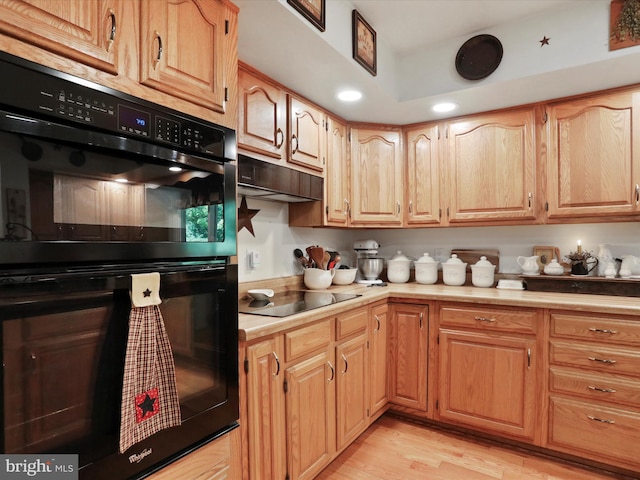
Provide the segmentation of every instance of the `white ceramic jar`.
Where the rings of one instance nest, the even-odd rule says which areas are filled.
[[[466,278],[466,270],[467,264],[458,258],[456,254],[452,254],[448,260],[442,264],[443,274],[443,280],[446,285],[457,286],[464,285]]]
[[[415,267],[415,279],[417,283],[424,284],[435,284],[438,279],[438,268],[439,262],[433,259],[428,253],[424,253],[424,255],[414,263]]]
[[[496,266],[490,263],[485,256],[481,256],[477,263],[471,266],[472,274],[472,284],[476,287],[492,287],[494,283],[494,275]]]
[[[544,268],[543,270],[546,275],[562,275],[564,272],[564,268],[556,259],[552,259]]]
[[[410,268],[411,260],[404,255],[403,255],[401,251],[397,251],[397,254],[387,261],[387,279],[392,283],[407,283],[410,277]]]

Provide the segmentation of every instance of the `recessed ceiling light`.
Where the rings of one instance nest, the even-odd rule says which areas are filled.
[[[362,97],[362,93],[358,91],[354,90],[345,90],[347,91],[343,91],[338,94],[338,98],[343,101],[356,101],[361,99]]]
[[[117,178],[116,177],[115,182],[122,183],[128,183],[128,180],[124,178]]]
[[[182,169],[181,167],[173,166],[168,169],[173,172],[178,172],[182,171]]]
[[[455,109],[457,106],[456,104],[449,102],[445,102],[434,105],[432,108],[433,111],[441,113],[444,112],[449,112]]]

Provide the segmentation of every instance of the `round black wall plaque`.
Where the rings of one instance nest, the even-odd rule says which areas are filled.
[[[495,71],[500,64],[503,54],[503,50],[501,42],[494,36],[486,34],[482,34],[471,38],[463,44],[456,55],[455,64],[457,72],[464,78],[470,80],[477,80],[485,78]]]

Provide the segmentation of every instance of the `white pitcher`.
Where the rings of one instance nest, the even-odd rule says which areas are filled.
[[[528,257],[520,256],[517,257],[517,262],[521,267],[525,275],[535,275],[539,274],[539,267],[538,262],[539,256],[537,255]]]

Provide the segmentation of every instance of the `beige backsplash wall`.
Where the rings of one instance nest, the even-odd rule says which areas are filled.
[[[576,249],[578,239],[582,241],[583,249],[597,253],[600,244],[608,244],[614,256],[631,255],[640,255],[640,222],[597,224],[550,225],[489,227],[454,227],[450,228],[345,230],[338,229],[290,228],[288,224],[288,204],[247,198],[248,209],[260,210],[252,219],[255,238],[245,228],[238,233],[238,249],[239,281],[243,282],[285,277],[302,273],[292,251],[297,247],[304,251],[307,246],[316,244],[340,252],[347,262],[354,263],[355,257],[352,247],[355,240],[374,238],[381,246],[379,255],[389,258],[399,249],[407,256],[418,258],[426,251],[434,257],[436,248],[442,248],[447,258],[451,248],[497,248],[500,252],[500,273],[521,273],[516,261],[518,255],[532,256],[532,246],[538,245],[559,247],[562,255]],[[248,267],[247,254],[251,250],[257,250],[261,257],[261,263],[254,271]]]

